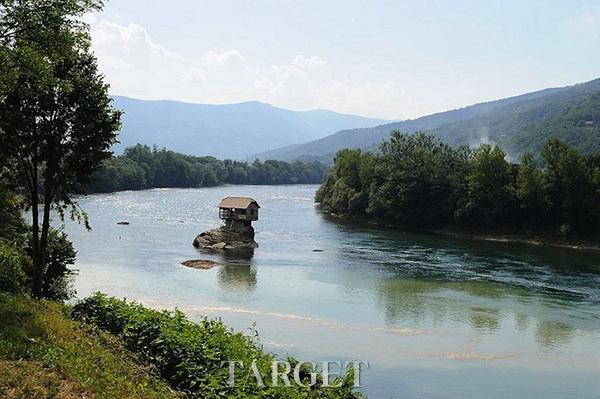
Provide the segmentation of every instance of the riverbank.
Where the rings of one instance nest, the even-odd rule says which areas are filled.
[[[63,399],[80,398],[131,399],[174,399],[183,397],[158,376],[152,367],[144,364],[132,353],[126,350],[116,338],[95,328],[86,328],[69,318],[69,309],[61,303],[48,301],[38,301],[22,296],[11,296],[0,292],[0,378],[0,398],[59,398]]]
[[[313,370],[308,367],[301,367],[301,385],[272,384],[259,388],[249,367],[235,371],[240,383],[233,386],[229,386],[229,368],[222,366],[233,360],[248,365],[255,363],[265,382],[271,376],[272,364],[278,359],[275,355],[265,352],[255,336],[251,337],[235,332],[219,320],[203,318],[199,323],[190,322],[180,311],[171,312],[151,310],[137,303],[114,299],[102,294],[97,294],[77,303],[72,309],[62,303],[0,293],[0,398],[59,398],[154,399],[244,397],[293,399],[298,398],[325,397],[333,399],[358,399],[364,397],[352,388],[348,378],[332,377],[332,387],[326,387],[320,379],[309,388],[309,375]],[[287,360],[295,366],[298,362],[288,356]]]
[[[440,235],[453,238],[503,243],[520,244],[533,246],[558,248],[581,251],[600,252],[600,237],[595,237],[588,239],[574,238],[570,239],[553,235],[549,233],[544,234],[540,233],[518,233],[503,231],[490,231],[459,229],[455,227],[427,228],[402,225],[389,223],[389,221],[366,219],[350,218],[346,216],[325,211],[320,211],[324,216],[329,217],[337,221],[348,223],[357,223],[391,229],[397,229],[409,231]]]

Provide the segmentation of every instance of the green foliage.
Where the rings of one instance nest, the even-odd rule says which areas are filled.
[[[544,176],[546,195],[550,210],[550,218],[555,224],[566,225],[565,229],[577,232],[592,233],[596,231],[600,222],[600,188],[597,177],[598,166],[590,163],[591,158],[584,157],[573,147],[557,139],[551,139],[544,145],[542,156],[545,163]]]
[[[110,156],[110,147],[116,142],[116,132],[120,125],[120,113],[111,107],[108,86],[97,71],[96,60],[90,50],[90,39],[87,27],[75,18],[101,5],[99,1],[82,0],[54,0],[45,2],[25,2],[7,1],[9,11],[1,24],[16,25],[15,40],[6,43],[3,62],[10,66],[16,75],[15,81],[7,89],[0,101],[0,124],[5,154],[18,164],[23,180],[33,184],[33,166],[44,169],[35,183],[42,183],[57,201],[68,195],[76,184],[86,181],[99,163]],[[31,20],[27,14],[36,15],[40,13],[47,14],[42,20]]]
[[[586,98],[577,103],[563,109],[552,117],[525,127],[513,135],[503,140],[502,144],[512,151],[522,152],[527,151],[539,153],[549,139],[556,138],[575,147],[585,153],[592,153],[600,151],[600,91]]]
[[[236,369],[236,387],[227,387],[228,369],[223,363],[231,360],[242,361],[246,365],[250,365],[254,359],[261,374],[265,380],[270,376],[271,363],[275,356],[264,353],[255,339],[233,332],[219,320],[201,319],[197,324],[187,320],[181,312],[161,312],[148,309],[138,304],[108,297],[102,294],[97,294],[78,303],[73,310],[73,315],[76,319],[93,324],[119,337],[128,349],[140,355],[143,359],[156,367],[163,378],[169,382],[173,388],[184,393],[190,398],[357,398],[362,396],[352,390],[349,378],[342,379],[342,388],[326,388],[318,385],[312,388],[290,387],[272,387],[258,388],[253,375],[248,367]]]
[[[64,0],[30,1],[5,0],[0,3],[0,74],[7,73],[0,81],[0,155],[13,163],[26,195],[27,204],[32,209],[32,247],[33,271],[32,294],[40,296],[47,252],[51,209],[56,208],[61,216],[66,208],[71,208],[72,216],[81,216],[69,195],[79,185],[85,183],[102,162],[110,156],[110,148],[116,141],[116,133],[120,126],[120,112],[112,108],[107,85],[97,70],[97,62],[91,50],[89,27],[80,19],[85,13],[102,9],[102,0]],[[41,218],[38,205],[42,205]]]
[[[49,238],[46,263],[43,278],[41,297],[54,300],[66,300],[72,298],[76,293],[72,285],[73,280],[77,273],[69,267],[75,264],[76,252],[71,241],[70,242],[65,232],[55,229],[51,229],[49,233]]]
[[[257,160],[251,163],[228,160],[222,161],[212,157],[198,157],[186,155],[163,149],[152,148],[139,144],[132,147],[127,148],[122,156],[113,157],[105,161],[100,169],[94,176],[91,183],[81,189],[87,193],[154,188],[189,187],[208,187],[223,184],[312,184],[321,182],[325,171],[325,166],[317,162],[308,163],[296,162],[292,163],[270,160],[263,162]]]
[[[27,226],[22,216],[23,205],[22,200],[16,193],[17,189],[16,187],[14,174],[10,171],[6,169],[2,172],[2,165],[0,165],[0,239],[10,242],[16,245],[21,245],[23,241],[22,238],[27,229]]]
[[[65,305],[54,302],[33,300],[25,296],[0,294],[0,398],[87,398],[110,399],[174,399],[183,397],[159,378],[154,370],[141,362],[114,337],[96,328],[84,328],[69,318],[69,310]]]
[[[459,166],[463,162],[460,152],[452,148],[431,136],[420,133],[412,135],[403,135],[398,132],[393,132],[390,141],[383,143],[381,147],[381,162],[376,163],[380,166],[377,174],[384,177],[373,193],[383,205],[383,210],[393,210],[386,215],[403,224],[424,223],[428,225],[444,223],[452,216],[452,198],[454,174],[463,169]]]
[[[5,292],[13,294],[16,294],[24,292],[27,286],[27,276],[24,270],[30,267],[30,260],[21,252],[17,250],[14,246],[7,243],[0,239],[0,292]]]
[[[33,275],[32,253],[33,249],[33,237],[27,224],[22,216],[23,204],[19,196],[15,194],[15,187],[8,183],[9,179],[14,179],[14,175],[7,173],[0,175],[0,291],[15,293],[24,292],[24,288],[30,288]],[[69,268],[75,263],[76,253],[66,234],[62,231],[50,228],[48,236],[48,246],[42,281],[41,297],[50,299],[63,300],[71,298],[75,293],[72,287],[72,280],[76,273]]]
[[[351,212],[365,213],[368,205],[368,195],[370,174],[374,167],[372,160],[373,156],[368,153],[363,153],[359,150],[340,150],[336,156],[334,165],[331,170],[327,175],[325,183],[319,189],[316,194],[318,201],[323,203],[327,208],[336,213]]]
[[[516,195],[524,215],[526,219],[525,223],[532,227],[536,226],[541,227],[545,225],[545,220],[548,210],[548,204],[545,196],[544,179],[544,174],[539,168],[532,154],[527,153],[522,157],[519,169],[516,184]]]
[[[475,150],[469,162],[469,172],[467,176],[468,190],[468,201],[466,207],[469,213],[466,222],[473,221],[479,225],[488,226],[506,226],[514,216],[514,208],[515,201],[513,168],[505,159],[506,155],[499,147],[487,144],[483,144]]]
[[[548,140],[542,152],[543,170],[532,155],[524,155],[520,166],[509,163],[504,152],[497,146],[483,144],[473,151],[465,147],[452,148],[433,137],[422,134],[406,135],[394,132],[388,142],[383,143],[378,154],[363,153],[359,150],[341,150],[336,156],[334,164],[317,192],[316,199],[325,210],[352,217],[367,217],[410,226],[442,226],[455,225],[482,229],[499,228],[514,230],[551,230],[563,235],[572,234],[585,235],[598,233],[600,228],[600,155],[583,155],[573,147],[556,139]]]

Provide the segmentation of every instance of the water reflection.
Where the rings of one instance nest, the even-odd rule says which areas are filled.
[[[473,329],[482,332],[492,332],[499,329],[502,316],[500,310],[495,304],[499,299],[509,297],[513,298],[526,294],[517,288],[502,287],[486,282],[471,281],[463,282],[449,282],[408,278],[389,278],[378,284],[378,302],[383,309],[386,317],[386,322],[393,325],[424,324],[438,325],[450,321],[465,323],[470,323]]]
[[[470,320],[471,325],[474,330],[485,333],[489,333],[494,332],[499,329],[501,316],[499,309],[487,308],[474,307],[469,310],[471,311]]]
[[[563,346],[569,343],[576,333],[576,330],[570,325],[564,323],[543,321],[543,322],[538,323],[535,334],[535,337],[538,344],[545,349],[555,349],[561,346]]]
[[[530,245],[459,239],[453,237],[359,224],[332,218],[322,214],[322,218],[348,245],[338,255],[343,262],[359,261],[376,265],[390,274],[399,277],[433,278],[448,281],[478,280],[500,283],[504,286],[515,286],[559,296],[564,299],[600,303],[600,258],[597,253],[550,247],[535,247]],[[497,295],[503,291],[503,286],[489,292],[489,286],[481,286],[473,285],[472,289],[484,289],[480,295]]]
[[[221,255],[221,262],[224,264],[218,269],[217,277],[219,285],[222,289],[227,290],[240,291],[238,290],[252,291],[256,288],[257,282],[257,269],[253,262],[254,250],[244,250],[224,251]]]

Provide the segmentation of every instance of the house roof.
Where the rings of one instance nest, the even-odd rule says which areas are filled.
[[[247,209],[253,202],[259,209],[260,207],[257,201],[252,198],[248,197],[226,197],[219,203],[219,208],[226,208]]]

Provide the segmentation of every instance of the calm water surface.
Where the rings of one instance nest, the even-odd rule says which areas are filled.
[[[254,323],[266,349],[281,355],[290,354],[307,361],[360,359],[370,362],[370,368],[364,375],[364,390],[372,398],[600,398],[600,255],[580,252],[454,239],[440,236],[346,224],[326,218],[316,210],[313,201],[316,186],[233,186],[204,189],[171,189],[96,195],[79,200],[88,213],[94,231],[86,232],[82,226],[70,224],[66,227],[78,250],[76,287],[81,298],[97,291],[140,301],[155,308],[180,308],[194,320],[204,315],[219,317],[237,330],[249,333]],[[197,251],[191,244],[196,234],[219,225],[216,204],[227,195],[253,196],[262,206],[259,221],[254,224],[260,246],[252,256],[208,254]],[[219,260],[227,265],[209,270],[193,270],[180,265],[181,261],[198,258]],[[126,226],[117,225],[118,220],[132,223]]]

